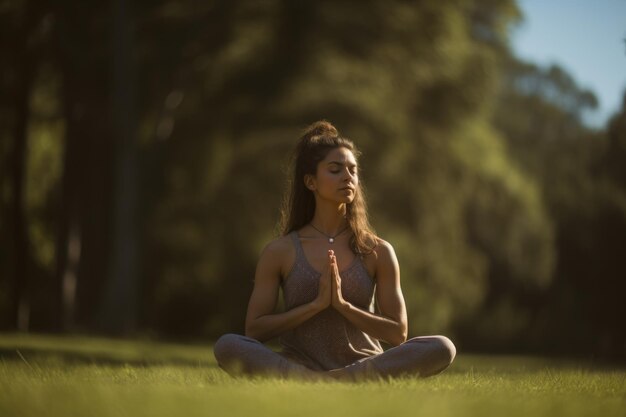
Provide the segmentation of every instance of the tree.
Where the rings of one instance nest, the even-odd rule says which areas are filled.
[[[512,59],[506,61],[506,72],[510,81],[503,90],[501,105],[495,119],[496,126],[502,131],[512,156],[541,187],[543,200],[554,228],[554,247],[557,254],[553,281],[545,292],[532,294],[521,293],[504,295],[515,300],[528,317],[525,328],[518,340],[519,347],[546,351],[545,341],[552,338],[551,349],[573,353],[591,352],[603,356],[624,355],[620,326],[615,318],[624,315],[618,295],[622,286],[620,277],[626,269],[618,253],[623,244],[624,219],[623,190],[616,179],[620,177],[611,162],[613,153],[619,158],[619,146],[615,145],[619,130],[619,115],[614,118],[606,136],[605,132],[588,129],[582,121],[582,113],[598,104],[592,93],[580,88],[564,69],[556,67],[541,68]]]
[[[5,161],[6,177],[10,178],[6,187],[11,191],[9,201],[2,201],[2,217],[10,220],[0,226],[7,233],[1,233],[12,240],[3,242],[3,247],[11,249],[5,251],[8,255],[4,262],[7,280],[4,284],[5,290],[11,293],[7,327],[26,332],[30,326],[32,279],[33,269],[30,248],[25,201],[25,177],[27,168],[28,128],[31,114],[30,101],[34,83],[38,74],[37,69],[46,45],[49,20],[47,15],[49,6],[45,1],[11,5],[5,9],[0,17],[3,23],[3,50],[8,58],[9,64],[3,67],[6,83],[1,86],[4,96],[2,113],[10,128],[2,132],[3,140],[7,140],[11,145],[4,147],[1,155]]]

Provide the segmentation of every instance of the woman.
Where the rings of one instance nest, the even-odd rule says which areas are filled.
[[[392,246],[375,235],[368,222],[365,202],[359,180],[357,162],[358,153],[352,141],[340,136],[335,128],[327,121],[319,121],[308,127],[298,143],[294,157],[294,175],[282,212],[283,236],[269,243],[260,256],[246,318],[246,336],[230,334],[222,336],[215,345],[214,352],[219,365],[230,374],[275,375],[286,377],[357,379],[410,375],[429,376],[447,369],[457,352],[451,341],[443,336],[416,337],[407,341],[407,315],[400,284],[399,266]],[[282,352],[275,352],[261,343],[280,335]],[[283,291],[285,312],[275,312],[280,287]],[[394,347],[383,352],[379,341],[385,342]]]

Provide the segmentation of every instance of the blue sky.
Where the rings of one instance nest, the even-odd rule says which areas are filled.
[[[526,20],[512,32],[512,46],[519,57],[543,66],[556,63],[565,68],[573,77],[579,85],[593,91],[599,99],[599,107],[597,111],[586,115],[586,121],[593,126],[600,127],[604,125],[609,117],[619,110],[626,85],[626,0],[517,0]]]

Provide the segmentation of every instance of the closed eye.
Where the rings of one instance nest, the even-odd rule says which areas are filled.
[[[333,173],[340,173],[344,166],[347,166],[351,175],[356,175],[357,171],[357,166],[354,164],[344,164],[340,162],[334,161],[332,161],[328,163],[331,167],[330,172]]]

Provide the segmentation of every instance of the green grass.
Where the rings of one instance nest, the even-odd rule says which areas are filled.
[[[301,382],[276,379],[231,379],[216,367],[210,347],[77,337],[63,337],[0,335],[0,417],[36,416],[58,417],[81,416],[251,416],[316,416],[460,416],[626,416],[626,372],[622,369],[598,368],[580,363],[523,357],[460,355],[450,369],[444,374],[429,379],[402,379],[367,383]]]

